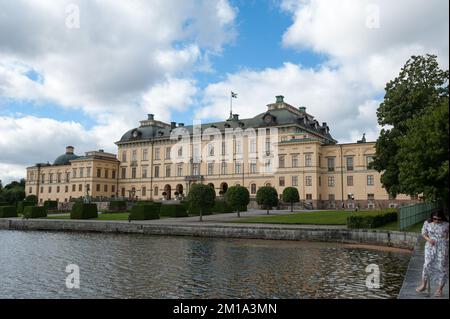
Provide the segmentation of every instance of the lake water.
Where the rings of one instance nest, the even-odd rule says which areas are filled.
[[[212,238],[167,237],[115,234],[18,231],[0,230],[0,298],[396,298],[401,286],[410,257],[408,253],[382,251],[350,247],[341,244],[280,241],[223,239]],[[381,272],[381,286],[378,290],[366,288],[366,267],[370,264],[378,265]],[[67,264],[77,264],[80,270],[80,289],[70,289],[66,288],[66,268]]]

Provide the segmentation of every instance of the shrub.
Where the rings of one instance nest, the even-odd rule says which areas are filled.
[[[5,202],[0,201],[0,207],[7,206],[9,205],[7,204],[9,203]]]
[[[24,208],[27,207],[32,206],[36,206],[36,203],[31,201],[30,202],[26,201],[19,201],[17,205],[17,214],[23,214],[24,212]]]
[[[169,204],[167,205],[162,205],[160,209],[160,216],[171,217],[188,217],[188,214],[184,205],[180,204]]]
[[[278,205],[278,194],[275,188],[270,186],[266,186],[258,189],[256,197],[257,204],[262,206],[263,209],[267,209],[267,214],[269,214],[269,210],[273,207]]]
[[[233,213],[233,211],[230,205],[227,204],[225,200],[216,200],[212,210],[215,213],[221,214],[228,213]],[[245,208],[245,212],[246,210],[246,206]],[[240,210],[243,211],[244,211],[244,210]]]
[[[112,211],[126,211],[127,209],[127,205],[126,201],[122,200],[114,200],[109,203],[109,210]]]
[[[38,218],[47,217],[47,212],[45,207],[30,206],[26,206],[23,211],[23,214],[25,218]]]
[[[97,204],[87,203],[77,202],[73,205],[72,210],[70,216],[71,219],[88,219],[97,218],[98,216]]]
[[[48,201],[45,201],[43,206],[48,210],[57,210],[58,208],[58,202],[56,201],[46,200]]]
[[[385,213],[376,215],[360,216],[349,216],[347,219],[347,227],[352,229],[361,228],[366,229],[377,228],[387,224],[398,220],[398,214],[395,212]]]
[[[1,218],[17,217],[18,215],[16,209],[16,207],[12,206],[0,206],[0,218]]]
[[[233,211],[237,212],[238,217],[240,217],[240,213],[244,208],[246,211],[247,205],[248,205],[250,200],[250,196],[248,191],[247,188],[240,186],[234,186],[229,188],[225,194],[225,202],[230,206]]]
[[[36,195],[28,195],[25,199],[24,201],[29,202],[34,202],[36,206],[38,202],[38,199]]]
[[[291,207],[291,213],[293,210],[293,204],[297,202],[299,202],[300,199],[298,190],[294,187],[288,187],[284,189],[282,196],[284,202],[289,203],[290,203]]]
[[[188,195],[188,210],[191,215],[193,211],[197,210],[199,211],[200,221],[202,221],[202,217],[207,211],[211,212],[211,210],[214,205],[214,201],[215,193],[213,188],[207,185],[201,184],[193,184]]]
[[[130,214],[130,220],[143,220],[160,219],[158,209],[159,211],[159,209],[157,205],[150,204],[152,205],[136,205],[132,207]]]

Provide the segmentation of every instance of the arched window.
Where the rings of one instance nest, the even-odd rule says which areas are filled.
[[[257,190],[256,185],[255,183],[252,183],[250,189],[251,187],[251,194],[256,194],[256,188]]]
[[[158,189],[157,185],[154,189],[154,195],[157,196],[158,196]]]

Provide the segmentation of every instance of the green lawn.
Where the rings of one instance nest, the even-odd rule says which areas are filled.
[[[384,230],[399,231],[399,225],[397,220],[396,222],[392,222],[381,227],[380,227],[376,229]],[[407,232],[411,232],[420,233],[423,225],[423,222],[420,222],[405,229],[404,231]]]
[[[321,211],[319,212],[295,213],[284,215],[274,215],[244,218],[234,222],[243,223],[259,223],[282,224],[300,224],[323,225],[346,225],[347,217],[352,216],[361,216],[376,215],[385,211],[361,211],[357,212],[351,211]]]

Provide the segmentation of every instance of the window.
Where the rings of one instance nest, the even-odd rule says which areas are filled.
[[[298,155],[292,155],[292,167],[295,168],[299,167],[299,159]]]
[[[44,191],[44,187],[41,186],[40,189],[40,193],[43,193]]]
[[[310,154],[306,154],[305,157],[305,167],[311,167],[312,165],[312,155]]]
[[[97,178],[101,178],[101,169],[99,169],[101,168],[97,169]]]
[[[146,187],[142,187],[141,193],[143,197],[146,196]]]
[[[82,190],[82,184],[79,184],[78,187],[78,191],[81,192]]]
[[[208,156],[214,156],[214,146],[212,144],[208,144]]]
[[[76,178],[77,174],[76,175],[77,170],[75,167],[72,171],[72,178]]]
[[[222,155],[225,155],[226,151],[226,142],[223,141],[222,143],[222,147],[221,152],[222,150]]]
[[[57,186],[56,192],[59,193],[60,193],[60,186]]]
[[[319,176],[318,179],[318,185],[320,188],[321,184],[321,176]]]
[[[143,161],[147,161],[148,159],[148,149],[143,149],[142,152],[142,159]]]
[[[284,187],[285,185],[285,177],[279,177],[279,186]]]
[[[367,199],[370,201],[375,199],[375,198],[374,194],[367,194]]]
[[[114,170],[112,170],[112,179],[116,179],[116,171]]]
[[[48,193],[51,193],[52,192],[52,188],[50,185],[48,188]]]
[[[127,162],[127,151],[123,151],[122,154],[122,162]]]
[[[108,185],[104,185],[104,192],[108,192]]]
[[[114,193],[115,193],[115,185],[112,185],[111,188],[111,192]]]
[[[53,183],[54,179],[53,178],[54,174],[52,173],[50,173],[49,176],[49,183]]]
[[[298,186],[298,176],[292,176],[292,186],[294,187]]]
[[[266,153],[270,153],[270,148],[271,150],[270,145],[270,138],[266,138],[265,145],[265,151]]]
[[[126,179],[126,167],[122,167],[122,173],[121,171],[122,179]]]
[[[125,197],[125,188],[122,188],[121,191],[121,196],[124,197]]]
[[[353,176],[347,176],[347,186],[351,186],[355,185],[353,183]]]
[[[279,156],[279,168],[285,168],[285,156]]]
[[[147,167],[143,167],[142,170],[142,178],[147,178]]]
[[[160,168],[159,166],[155,166],[154,170],[154,174],[155,178],[159,178],[160,172],[159,173],[160,169]]]
[[[157,186],[154,188],[154,195],[157,196],[158,196],[158,192],[159,190]]]
[[[369,170],[369,168],[370,164],[373,162],[374,158],[372,155],[368,155],[370,156],[366,156],[366,165]]]
[[[132,150],[132,157],[131,161],[134,162],[138,161],[137,160],[137,150]]]
[[[312,186],[312,176],[306,176],[305,179],[305,185],[308,186]]]
[[[65,193],[68,193],[69,189],[69,187],[67,186],[65,186]]]
[[[91,176],[91,167],[87,167],[87,171],[86,169],[87,173],[87,177],[90,178]]]
[[[242,171],[242,163],[238,162],[236,162],[235,167],[235,174],[240,174]]]
[[[264,168],[265,172],[269,172],[268,173],[272,172],[272,167],[271,162],[270,160],[266,160],[264,164]]]
[[[328,196],[328,200],[331,201],[335,201],[335,195],[333,194],[329,194]]]
[[[171,167],[170,165],[166,165],[165,170],[165,175],[166,177],[170,177],[171,175]]]
[[[194,163],[192,167],[193,175],[196,176],[200,175],[200,164],[198,163]]]
[[[70,173],[68,172],[66,172],[66,182],[69,182],[70,180]]]
[[[84,168],[79,168],[79,177],[82,178],[84,177]]]
[[[171,147],[166,147],[165,152],[165,158],[166,160],[170,160],[171,156],[170,157]]]
[[[207,175],[213,175],[213,173],[214,163],[208,163],[207,166],[208,164],[207,169]]]
[[[334,176],[329,176],[328,179],[328,186],[330,187],[334,187],[335,185],[335,181]]]
[[[369,186],[373,186],[374,184],[374,176],[372,175],[367,175],[367,185]]]
[[[226,175],[227,173],[227,164],[224,160],[221,164],[221,173],[222,175]]]
[[[335,157],[328,157],[327,160],[328,171],[331,172],[333,172],[335,169]]]
[[[354,160],[353,156],[348,156],[350,157],[346,157],[346,167],[347,171],[353,171],[354,169]]]
[[[241,142],[240,140],[236,140],[236,154],[241,154],[242,152]]]
[[[252,161],[250,164],[250,173],[257,173],[257,165],[256,161]]]
[[[319,154],[318,159],[318,165],[320,169],[321,166],[321,157]]]
[[[105,169],[105,177],[106,179],[109,178],[109,170],[107,169]]]
[[[155,148],[155,160],[160,160],[160,148]]]
[[[180,164],[178,165],[177,166],[177,176],[179,177],[183,176],[183,166],[184,165]]]
[[[99,184],[97,184],[96,187],[96,191],[99,192],[100,192],[101,185]]]
[[[306,194],[306,200],[312,200],[312,194]]]
[[[57,183],[61,183],[62,178],[62,174],[61,173],[57,173]]]
[[[253,137],[250,141],[250,153],[256,153],[257,151],[257,145],[255,137],[254,139]]]
[[[76,190],[76,186],[74,183],[72,186],[72,192],[75,192]],[[42,192],[42,191],[41,190],[41,192]]]
[[[179,146],[181,147],[178,148],[177,155],[179,158],[183,156],[183,147]]]
[[[132,179],[136,179],[136,167],[133,167],[132,170]]]
[[[252,183],[250,189],[251,194],[256,194],[257,190],[256,184]]]

